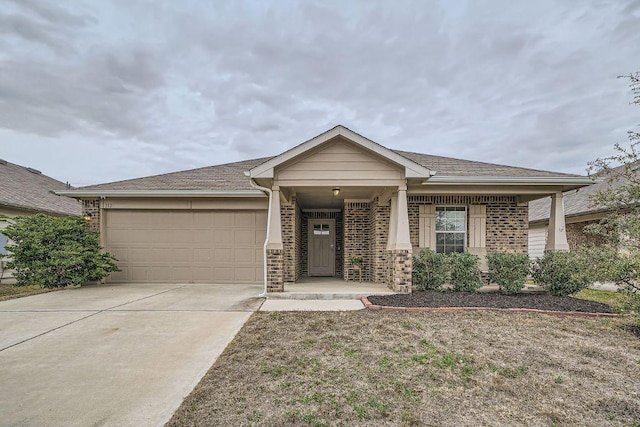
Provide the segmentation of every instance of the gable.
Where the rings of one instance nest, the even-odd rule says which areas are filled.
[[[427,178],[435,174],[424,166],[417,163],[352,131],[344,126],[339,125],[263,163],[255,167],[249,171],[250,178],[274,178],[275,168],[293,160],[297,157],[303,156],[315,149],[339,137],[367,151],[387,160],[392,163],[397,165],[404,169],[404,176],[407,178]]]
[[[329,182],[341,181],[345,182],[358,181],[366,181],[373,185],[385,184],[393,180],[400,180],[404,178],[404,170],[399,166],[341,137],[337,137],[314,149],[288,162],[275,168],[274,177],[281,185],[323,185]]]

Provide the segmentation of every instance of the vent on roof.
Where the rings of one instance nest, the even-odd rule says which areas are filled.
[[[33,168],[28,167],[25,169],[32,173],[36,174],[41,175],[41,172],[40,171]]]
[[[8,162],[6,160],[2,159],[0,159],[0,164],[2,165],[6,165]]]

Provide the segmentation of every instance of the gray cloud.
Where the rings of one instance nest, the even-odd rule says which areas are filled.
[[[571,2],[475,2],[402,1],[392,8],[377,2],[236,2],[201,4],[149,2],[119,2],[112,4],[79,1],[65,7],[30,1],[0,6],[0,46],[5,53],[0,55],[0,127],[24,140],[84,141],[102,148],[93,153],[117,152],[88,167],[80,160],[61,172],[73,174],[71,181],[86,184],[276,154],[339,123],[392,148],[568,172],[583,172],[587,161],[604,154],[637,123],[638,112],[627,104],[630,98],[625,82],[615,76],[640,69],[640,1],[616,1],[587,4]],[[17,161],[36,157],[27,149],[12,149]]]

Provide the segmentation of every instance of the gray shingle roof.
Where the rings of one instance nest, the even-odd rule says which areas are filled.
[[[270,159],[270,157],[200,168],[177,172],[133,179],[83,187],[82,190],[254,190],[244,172]]]
[[[165,174],[108,183],[83,187],[80,190],[252,190],[248,178],[244,176],[244,172],[272,158],[273,157],[262,158]],[[491,176],[514,177],[576,177],[576,175],[522,168],[422,154],[393,150],[397,153],[431,170],[435,170],[439,176]]]
[[[458,159],[439,156],[393,150],[397,153],[415,162],[437,172],[437,176],[489,176],[512,177],[577,177],[578,175],[509,166],[482,162]]]
[[[563,199],[564,203],[565,216],[569,217],[595,213],[605,211],[606,207],[601,205],[593,204],[590,198],[600,191],[606,190],[610,188],[615,188],[624,183],[626,180],[617,180],[611,183],[605,178],[602,182],[597,182],[589,186],[581,188],[576,192],[571,192],[565,195]],[[529,203],[529,222],[548,220],[550,213],[551,200],[549,196],[547,198],[535,200]],[[614,170],[621,170],[625,166],[619,166]]]
[[[51,191],[58,191],[67,189],[66,184],[42,174],[38,171],[2,160],[0,164],[0,206],[59,214],[74,215],[81,215],[81,204],[73,198],[55,195]]]

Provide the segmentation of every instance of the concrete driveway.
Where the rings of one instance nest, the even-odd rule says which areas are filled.
[[[164,424],[202,377],[249,317],[263,301],[255,297],[262,291],[262,286],[226,285],[121,284],[89,286],[0,302],[0,424],[20,426],[50,425],[85,426],[118,425],[154,426]]]

